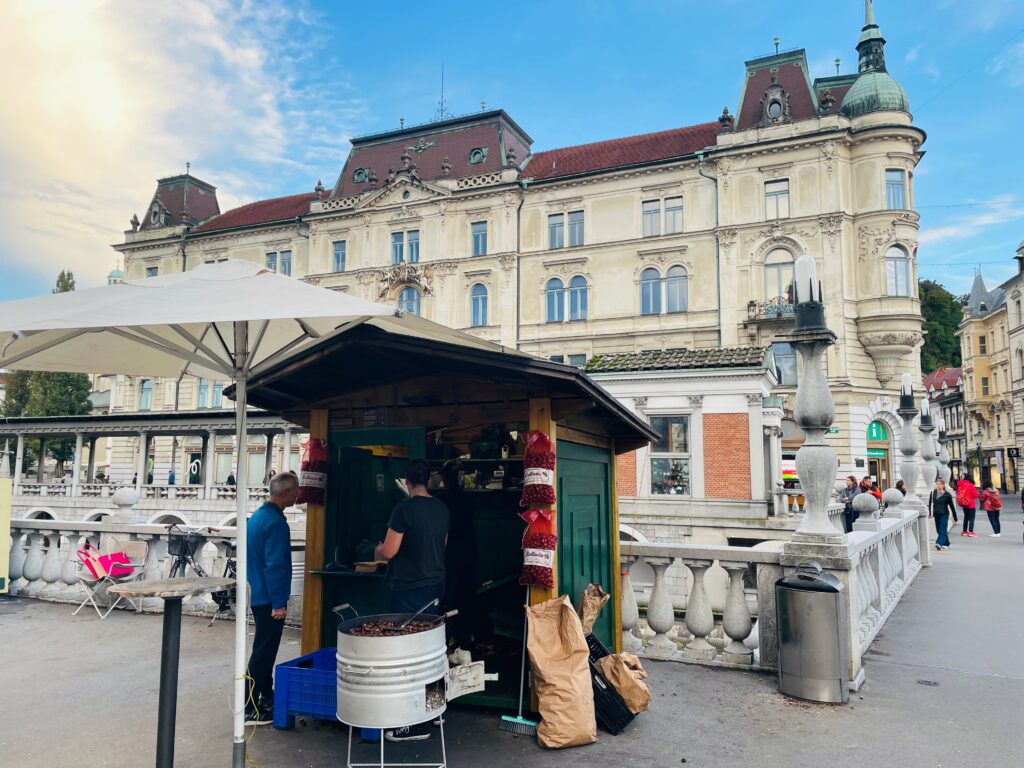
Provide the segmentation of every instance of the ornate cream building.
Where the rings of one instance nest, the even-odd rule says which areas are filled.
[[[867,472],[869,425],[888,442],[873,447],[891,483],[900,421],[895,414],[896,384],[904,371],[918,378],[922,323],[917,291],[917,214],[914,209],[914,175],[926,134],[913,124],[906,95],[886,70],[883,39],[869,0],[859,41],[857,73],[811,79],[804,49],[749,60],[737,109],[707,123],[572,147],[534,152],[532,138],[502,109],[357,138],[333,187],[257,202],[220,214],[214,187],[188,174],[161,180],[142,221],[135,217],[120,246],[127,280],[171,272],[226,258],[246,259],[322,286],[377,300],[530,353],[581,366],[595,354],[683,348],[772,346],[779,383],[775,390],[789,414],[800,366],[788,344],[775,339],[792,325],[791,287],[794,259],[808,252],[817,259],[829,325],[839,338],[826,360],[838,412],[831,440],[840,458],[840,474]],[[126,387],[125,408],[151,384],[133,382]],[[789,417],[790,444],[799,442],[799,430]]]

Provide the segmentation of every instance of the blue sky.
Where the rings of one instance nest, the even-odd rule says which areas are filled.
[[[441,66],[445,66],[447,109],[456,114],[477,111],[481,102],[506,109],[534,139],[535,151],[713,120],[725,105],[736,111],[746,60],[770,52],[777,34],[783,49],[805,47],[814,76],[833,74],[837,55],[845,72],[854,70],[864,3],[857,0],[673,2],[524,2],[503,5],[463,2],[316,3],[192,0],[161,4],[80,0],[41,0],[0,6],[0,184],[0,300],[47,292],[60,268],[73,267],[81,285],[99,284],[117,259],[109,244],[121,241],[131,215],[147,207],[157,177],[180,172],[189,160],[194,174],[216,185],[223,210],[256,199],[312,189],[318,177],[332,184],[346,156],[349,137],[431,119],[439,103]],[[1013,250],[1024,237],[1024,190],[1020,144],[1024,97],[1024,4],[1015,0],[875,0],[876,16],[885,36],[888,68],[907,92],[916,123],[929,134],[916,176],[916,199],[921,215],[920,273],[959,293],[968,291],[976,264],[992,286],[1013,274]]]

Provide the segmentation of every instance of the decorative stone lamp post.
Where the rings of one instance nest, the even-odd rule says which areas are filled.
[[[822,357],[826,349],[835,343],[837,337],[826,327],[820,283],[817,278],[814,257],[805,254],[795,262],[795,282],[797,302],[794,308],[794,332],[787,338],[801,356],[804,366],[795,397],[795,418],[807,437],[796,454],[796,464],[806,500],[804,515],[794,534],[794,541],[836,544],[842,543],[846,537],[830,523],[827,511],[836,474],[836,454],[826,442],[825,436],[835,417],[835,406],[822,365]]]
[[[904,503],[909,507],[922,507],[923,505],[916,493],[919,474],[919,466],[914,457],[918,450],[918,444],[913,425],[914,420],[918,412],[914,403],[912,383],[910,374],[903,374],[901,385],[898,413],[903,421],[899,446],[903,459],[899,466],[900,476],[906,487],[906,493]]]
[[[924,436],[921,449],[922,467],[922,473],[928,494],[934,488],[936,476],[938,471],[935,461],[936,456],[932,434],[934,430],[934,425],[931,417],[929,400],[925,397],[921,399],[921,415],[919,428]]]
[[[938,439],[939,445],[938,460],[940,464],[938,471],[939,477],[948,485],[951,478],[951,470],[949,466],[950,460],[950,456],[946,447],[948,442],[945,419],[941,417],[938,420]]]

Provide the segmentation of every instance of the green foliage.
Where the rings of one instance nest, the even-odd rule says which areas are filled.
[[[924,318],[925,342],[921,351],[921,360],[922,370],[929,372],[941,367],[957,367],[961,365],[961,355],[959,339],[954,334],[962,319],[965,297],[956,297],[938,283],[930,280],[920,280],[919,285],[919,294],[921,302],[921,310]]]
[[[28,371],[8,371],[5,377],[5,398],[0,404],[0,410],[4,417],[17,417],[25,414],[30,396],[30,389],[32,373]]]
[[[74,291],[75,289],[75,279],[72,270],[62,270],[59,274],[56,282],[56,286],[52,292],[54,293]]]

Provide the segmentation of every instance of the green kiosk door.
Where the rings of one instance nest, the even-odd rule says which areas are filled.
[[[557,441],[557,465],[558,487],[557,510],[559,545],[558,563],[560,592],[568,595],[575,607],[579,606],[582,595],[588,583],[600,584],[608,593],[613,593],[612,537],[618,533],[611,530],[612,524],[609,495],[610,472],[608,452],[574,443]],[[613,648],[613,608],[609,601],[594,626],[594,634],[608,646]]]

